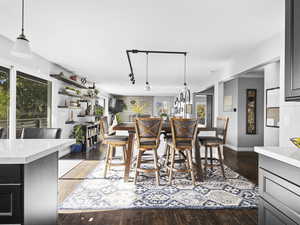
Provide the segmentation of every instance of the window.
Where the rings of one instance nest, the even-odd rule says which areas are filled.
[[[51,126],[51,82],[38,78],[19,72],[17,72],[16,103],[16,137],[20,137],[21,132],[22,128],[31,127],[38,127],[42,128]]]
[[[9,117],[9,71],[10,73],[9,69],[2,67],[0,67],[0,138],[8,138]]]

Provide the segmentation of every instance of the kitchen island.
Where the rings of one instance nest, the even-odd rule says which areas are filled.
[[[300,224],[300,149],[293,147],[255,147],[255,152],[259,153],[259,192],[260,196],[259,201],[259,216],[258,225],[293,225]]]
[[[67,148],[71,145],[75,143],[74,139],[20,139],[16,140],[0,140],[0,224],[48,225],[52,225],[57,224],[57,204],[58,182],[58,155],[59,151]]]

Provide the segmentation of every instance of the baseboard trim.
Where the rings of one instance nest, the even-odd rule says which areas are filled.
[[[239,152],[252,152],[254,151],[254,147],[242,147],[234,146],[226,144],[224,146],[232,150]]]
[[[238,147],[238,151],[245,152],[253,152],[254,151],[254,147]]]

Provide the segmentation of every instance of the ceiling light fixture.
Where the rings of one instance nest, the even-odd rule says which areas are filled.
[[[11,51],[12,54],[21,57],[31,57],[31,51],[29,43],[29,41],[26,37],[24,33],[24,0],[22,0],[22,29],[21,33],[17,38]]]
[[[184,57],[184,85],[183,90],[186,91],[188,90],[186,79],[186,69],[187,59],[187,55],[185,52]]]
[[[148,57],[149,59],[148,55],[150,54],[146,53],[146,80],[145,87],[145,91],[151,91],[151,87],[149,83],[148,76],[149,78],[149,67],[148,69],[149,65],[148,67],[149,62],[147,61],[149,61]]]

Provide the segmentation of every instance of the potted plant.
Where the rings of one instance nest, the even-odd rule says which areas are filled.
[[[95,96],[97,96],[99,94],[99,90],[97,89],[94,90]]]
[[[73,144],[71,147],[71,151],[74,152],[81,152],[83,148],[84,136],[84,132],[82,126],[83,125],[75,125],[73,128],[73,130],[70,136],[70,138],[75,138],[76,140],[76,144]]]

